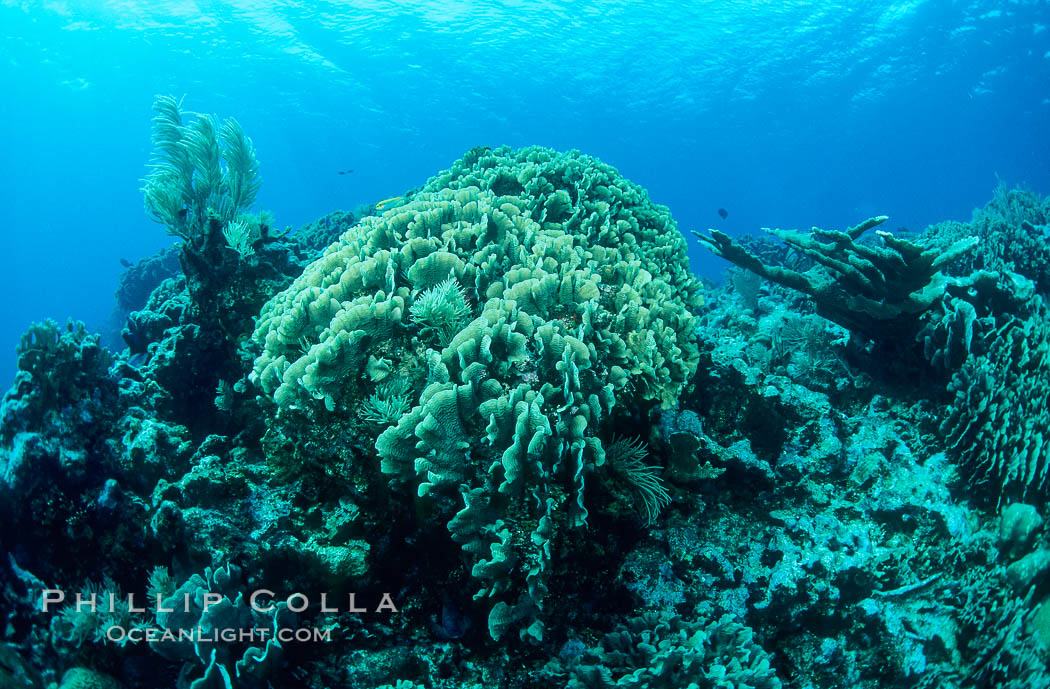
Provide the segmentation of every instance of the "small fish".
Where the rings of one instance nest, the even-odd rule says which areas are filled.
[[[354,172],[354,170],[352,169],[348,169],[344,171],[338,171],[337,175],[338,174],[341,175],[350,174]]]
[[[376,210],[381,210],[387,205],[391,203],[399,200],[403,198],[402,196],[396,196],[394,197],[388,198],[377,202],[375,205]]]
[[[717,212],[720,217],[724,220],[728,217],[728,211],[724,208],[719,208]]]
[[[127,259],[125,258],[120,258],[120,263],[123,267],[128,268],[129,268],[133,267],[133,263]]]

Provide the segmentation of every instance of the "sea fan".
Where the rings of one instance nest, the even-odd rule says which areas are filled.
[[[631,439],[621,438],[614,441],[606,451],[606,459],[612,467],[630,486],[640,504],[639,508],[647,520],[647,525],[651,525],[657,518],[661,509],[669,504],[671,499],[658,474],[660,467],[647,465],[644,461],[648,455],[647,446],[639,438]]]

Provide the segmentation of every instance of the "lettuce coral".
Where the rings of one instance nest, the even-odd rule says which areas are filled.
[[[756,689],[779,689],[782,685],[771,664],[771,656],[755,641],[753,631],[729,615],[716,619],[686,620],[674,614],[649,612],[620,624],[613,632],[604,635],[598,646],[586,649],[577,657],[567,660],[557,659],[548,664],[545,673],[550,677],[567,680],[568,689],[601,689],[611,687],[656,689],[661,688],[731,689],[735,687],[750,687]]]
[[[1002,504],[1048,494],[1050,467],[1046,451],[1050,418],[1046,407],[1050,385],[1050,313],[1045,302],[1049,283],[1046,271],[1046,224],[1050,214],[1050,201],[1023,189],[1009,190],[1000,183],[991,202],[976,211],[969,223],[945,222],[927,229],[926,239],[939,247],[966,239],[980,242],[955,271],[973,270],[969,278],[955,278],[938,307],[930,311],[919,337],[926,355],[936,367],[952,375],[947,389],[952,399],[939,429],[948,450],[960,461],[963,471],[976,486],[982,486]]]
[[[609,422],[618,414],[673,407],[698,363],[693,314],[701,303],[698,284],[689,271],[684,242],[667,209],[651,203],[645,191],[593,157],[535,147],[521,150],[476,148],[399,205],[350,229],[290,286],[263,307],[253,339],[260,352],[249,379],[278,405],[277,417],[302,412],[331,414],[333,419],[376,418],[375,401],[390,396],[370,372],[386,361],[380,374],[409,382],[412,407],[372,438],[384,473],[415,486],[419,496],[460,496],[461,509],[447,523],[453,539],[463,547],[480,587],[475,597],[492,599],[489,632],[498,639],[510,626],[536,639],[543,633],[539,619],[551,558],[551,540],[558,527],[585,525],[584,486],[586,476],[606,462],[603,441],[610,442]]]
[[[1032,299],[1029,314],[1000,314],[998,318],[986,317],[976,328],[973,351],[954,374],[949,389],[954,398],[940,429],[948,447],[961,459],[975,483],[988,483],[999,492],[998,500],[1010,502],[1033,494],[1045,495],[1049,486],[1050,463],[1046,449],[1050,439],[1050,413],[1047,402],[1050,386],[1050,315],[1042,299],[1037,296]]]
[[[279,629],[295,627],[296,617],[283,602],[275,604],[266,612],[251,606],[245,601],[240,568],[228,564],[220,568],[206,568],[204,575],[194,574],[164,599],[164,604],[157,607],[156,618],[157,625],[175,636],[176,640],[163,639],[150,645],[153,650],[168,660],[185,662],[183,675],[188,677],[203,671],[203,675],[189,685],[191,689],[250,687],[262,686],[268,677],[284,663],[284,649],[276,634]],[[225,630],[268,629],[268,636],[261,646],[249,646],[245,643],[221,640]],[[194,641],[181,639],[182,631],[199,634]],[[207,596],[217,596],[217,603]]]

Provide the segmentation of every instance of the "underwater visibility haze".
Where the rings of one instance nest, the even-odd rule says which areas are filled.
[[[609,688],[1050,687],[1050,341],[1050,6],[1045,1],[983,2],[100,2],[0,0],[0,203],[3,397],[0,414],[0,688]]]

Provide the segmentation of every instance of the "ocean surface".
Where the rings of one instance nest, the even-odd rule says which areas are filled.
[[[141,188],[149,160],[151,104],[156,94],[175,94],[188,110],[236,117],[257,146],[263,181],[258,204],[275,212],[277,227],[298,226],[329,212],[398,195],[420,184],[475,145],[538,145],[583,151],[613,165],[670,209],[682,230],[716,227],[733,234],[773,227],[842,227],[876,214],[890,215],[889,227],[915,229],[946,219],[964,220],[988,199],[998,179],[1050,192],[1050,4],[1044,1],[780,2],[221,2],[0,0],[0,291],[0,380],[13,377],[17,339],[32,320],[73,318],[112,334],[122,325],[110,321],[121,260],[136,261],[173,242],[143,211]],[[725,265],[692,243],[691,261],[699,274],[717,279]]]

